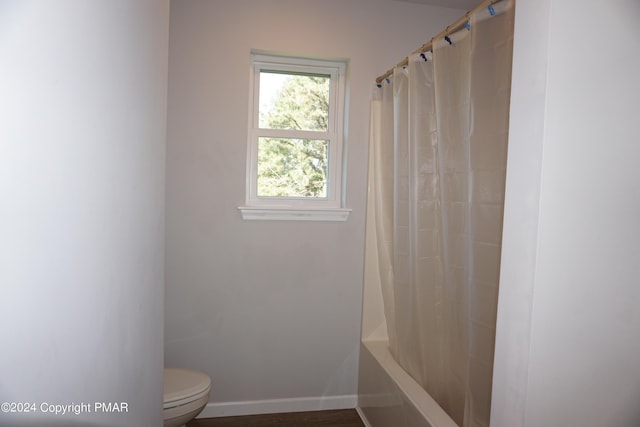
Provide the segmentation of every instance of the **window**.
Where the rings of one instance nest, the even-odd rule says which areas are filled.
[[[342,209],[341,187],[345,85],[346,63],[256,54],[252,54],[252,66],[247,167],[247,189],[246,206],[240,208],[244,219],[346,220],[349,210]]]

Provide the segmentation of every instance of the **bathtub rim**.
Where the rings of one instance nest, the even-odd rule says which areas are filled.
[[[399,365],[393,357],[389,349],[389,345],[388,340],[361,340],[361,351],[367,351],[377,362],[384,371],[394,383],[401,393],[404,400],[412,406],[425,420],[430,425],[434,427],[459,427],[431,396]],[[363,411],[367,407],[360,407],[360,400],[358,404],[359,413],[363,416]]]

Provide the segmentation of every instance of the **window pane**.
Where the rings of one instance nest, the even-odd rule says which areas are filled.
[[[261,197],[301,197],[322,198],[327,197],[328,154],[329,144],[327,140],[298,139],[286,138],[272,138],[260,137],[258,143],[258,162],[257,195]]]
[[[259,87],[259,127],[271,129],[289,129],[313,131],[328,131],[329,117],[329,101],[330,75],[289,74],[266,71],[261,71]]]

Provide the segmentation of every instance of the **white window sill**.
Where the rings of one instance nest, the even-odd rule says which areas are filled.
[[[351,209],[339,208],[284,208],[262,207],[254,207],[242,206],[237,208],[239,209],[243,220],[284,220],[307,221],[326,221],[343,222],[348,220]]]

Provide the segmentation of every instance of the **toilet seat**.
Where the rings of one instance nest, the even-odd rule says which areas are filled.
[[[190,403],[200,399],[208,394],[211,388],[211,379],[204,373],[188,369],[165,368],[164,373],[164,402],[163,407],[165,410]]]

